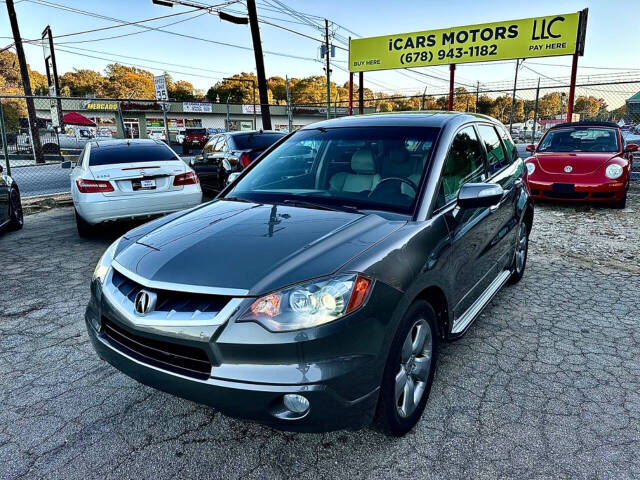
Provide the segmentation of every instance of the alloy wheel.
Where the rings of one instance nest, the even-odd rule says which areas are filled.
[[[416,409],[425,391],[426,383],[430,373],[433,347],[433,342],[431,328],[425,319],[418,319],[407,334],[401,350],[399,370],[395,379],[395,402],[398,415],[403,418],[410,416]]]
[[[525,264],[527,252],[527,244],[528,240],[527,235],[527,225],[523,222],[520,226],[518,238],[518,242],[516,248],[516,269],[518,273],[522,272]]]

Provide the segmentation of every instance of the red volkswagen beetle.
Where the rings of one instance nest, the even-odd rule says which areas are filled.
[[[550,129],[541,139],[537,147],[531,144],[525,148],[533,155],[524,161],[528,171],[527,182],[532,196],[537,199],[549,199],[567,201],[584,201],[608,203],[617,208],[625,208],[634,151],[638,150],[638,144],[624,144],[618,125],[610,122],[579,122],[560,124]]]

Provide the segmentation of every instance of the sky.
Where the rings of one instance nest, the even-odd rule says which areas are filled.
[[[625,26],[625,19],[640,19],[640,0],[539,0],[533,1],[511,0],[388,1],[370,0],[283,0],[287,6],[311,16],[311,21],[323,26],[325,16],[331,21],[331,31],[335,33],[334,45],[345,47],[339,40],[352,36],[373,36],[573,12],[589,7],[589,15],[585,54],[580,60],[579,76],[617,72],[603,67],[625,71],[636,69],[640,76],[640,54],[630,40],[637,35],[631,26]],[[168,70],[173,78],[190,81],[197,88],[207,89],[222,77],[243,71],[256,72],[249,27],[220,21],[217,15],[195,12],[143,24],[209,40],[204,41],[131,26],[56,39],[56,55],[60,74],[75,68],[90,68],[101,72],[108,63],[118,61],[142,67],[158,74]],[[118,22],[69,11],[67,7],[129,22],[191,10],[183,5],[170,8],[154,5],[151,0],[14,0],[22,37],[28,39],[39,38],[44,27],[50,25],[55,36],[114,25]],[[266,24],[260,24],[264,51],[301,57],[295,58],[265,53],[266,76],[299,77],[324,74],[323,64],[319,59],[319,42]],[[400,71],[366,73],[364,82],[375,91],[414,93],[426,87],[431,92],[446,92],[447,81]],[[505,63],[460,65],[456,71],[456,80],[468,84],[513,80],[514,62]],[[269,21],[318,39],[322,38],[323,32],[286,12],[273,0],[257,0],[258,15]],[[524,82],[541,74],[555,78],[569,76],[570,57],[551,57],[524,62],[536,72],[522,68],[518,77]],[[341,85],[348,80],[346,50],[337,49],[332,79]],[[4,0],[0,0],[0,49],[13,41]],[[42,48],[26,44],[25,49],[30,68],[44,72]],[[421,68],[424,73],[445,79],[449,73],[446,66]],[[236,13],[247,12],[244,3],[237,2],[226,9]],[[224,0],[197,0],[210,5],[219,4]],[[244,49],[211,42],[221,42],[240,46]],[[132,33],[122,38],[104,38]]]

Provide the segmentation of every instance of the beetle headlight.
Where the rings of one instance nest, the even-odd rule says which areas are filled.
[[[527,169],[528,175],[532,175],[534,172],[536,167],[534,163],[532,162],[528,162],[525,164]]]
[[[271,331],[288,331],[319,326],[340,318],[357,309],[364,303],[371,286],[371,279],[355,274],[345,274],[304,283],[266,295],[255,300],[247,310],[238,318],[238,322],[254,321]]]
[[[113,260],[115,253],[120,242],[122,238],[121,236],[107,248],[99,260],[95,268],[93,275],[93,280],[98,279],[102,284],[106,276]]]
[[[615,179],[619,178],[622,174],[623,173],[623,169],[620,165],[616,164],[611,164],[606,167],[605,171],[605,175],[610,179]]]

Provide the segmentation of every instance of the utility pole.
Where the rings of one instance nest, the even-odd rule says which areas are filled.
[[[534,108],[534,113],[532,131],[532,138],[531,143],[534,144],[535,142],[535,137],[537,122],[538,105],[540,89],[540,77],[539,77],[537,85],[536,94],[536,96]]]
[[[479,99],[479,95],[480,83],[481,82],[477,81],[476,99],[476,100],[474,112],[477,113]]]
[[[265,73],[264,60],[260,36],[256,4],[255,0],[247,0],[246,4],[248,13],[256,64],[256,71],[258,82],[259,97],[261,106],[262,126],[263,130],[270,130],[272,129],[268,98],[266,77]]]
[[[25,57],[13,0],[6,0],[6,4],[15,44],[16,51],[18,58],[22,80],[24,93],[26,98],[29,124],[36,163],[44,163],[37,121],[35,108],[28,71],[28,68]]]
[[[288,76],[286,76],[285,79],[285,86],[286,94],[287,108],[288,124],[288,128],[289,132],[291,132],[293,128],[292,119],[292,115],[291,100],[290,93]]]
[[[423,91],[421,105],[421,110],[424,110],[425,108],[425,97],[427,89],[427,86],[425,86]]]
[[[510,116],[510,124],[509,131],[510,135],[512,133],[512,129],[514,113],[516,101],[516,92],[517,80],[518,72],[520,64],[520,59],[517,59],[516,64],[514,83],[513,90],[512,102]]]
[[[330,105],[331,101],[330,94],[330,49],[329,36],[328,19],[325,19],[325,46],[326,68],[326,86],[327,108],[327,119],[331,118],[330,117]]]
[[[49,55],[45,57],[45,61],[46,73],[49,87],[54,86],[55,90],[58,120],[59,130],[64,131],[62,104],[60,97],[60,90],[54,46],[52,31],[48,24],[42,33],[43,47],[45,42],[48,42],[49,48]]]

